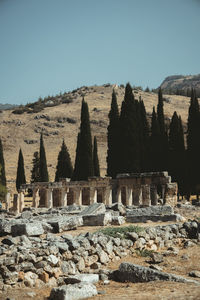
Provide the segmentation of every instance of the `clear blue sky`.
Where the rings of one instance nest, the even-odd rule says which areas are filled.
[[[158,87],[164,78],[169,75],[180,74],[200,74],[200,0],[0,0],[0,102],[21,104],[34,101],[41,96],[54,95],[62,91],[68,91],[84,85],[98,85],[110,82],[119,84],[129,82],[134,85]]]

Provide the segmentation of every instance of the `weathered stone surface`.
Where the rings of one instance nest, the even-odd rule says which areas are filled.
[[[103,214],[93,215],[84,215],[83,218],[83,222],[84,226],[105,226],[111,223],[112,219],[111,213],[107,212]]]
[[[170,215],[174,213],[173,208],[171,206],[167,205],[162,205],[164,206],[153,206],[142,208],[136,208],[128,211],[127,213],[128,217],[129,215],[134,216],[143,216],[160,215]]]
[[[177,217],[176,214],[171,214],[173,215],[157,215],[141,216],[130,216],[132,215],[127,216],[126,221],[130,223],[144,223],[148,221],[157,222],[159,221],[164,222],[173,221],[177,221]],[[178,218],[179,220],[181,219],[179,218]]]
[[[125,223],[125,218],[122,216],[112,216],[112,219],[111,224],[114,225],[121,225]]]
[[[99,280],[99,275],[97,274],[78,274],[76,275],[68,277],[70,278],[74,278],[80,281],[81,282],[93,283],[97,283]]]
[[[160,253],[152,253],[150,257],[151,257],[151,261],[150,262],[154,264],[158,264],[162,262],[163,262],[163,255]]]
[[[11,227],[11,230],[12,236],[18,236],[22,235],[33,236],[38,236],[43,234],[44,232],[42,225],[38,222],[33,222],[35,223],[20,224],[16,224]]]
[[[83,210],[80,214],[82,216],[91,215],[104,214],[106,212],[106,208],[104,204],[102,203],[95,203],[91,205],[90,205]]]
[[[200,285],[200,283],[196,281],[190,280],[187,279],[181,276],[176,275],[159,271],[151,269],[151,268],[140,266],[135,264],[125,263],[121,263],[118,270],[114,273],[114,277],[117,281],[124,282],[145,282],[162,280],[163,281],[172,281],[186,283],[195,283]]]
[[[66,216],[67,217],[62,217],[51,219],[47,222],[53,227],[53,232],[55,233],[59,233],[65,231],[75,229],[78,227],[83,225],[83,220],[81,216],[76,216],[72,217]]]
[[[93,284],[87,283],[83,282],[85,283],[79,283],[72,285],[65,285],[58,288],[53,288],[50,295],[49,300],[75,300],[88,298],[97,295],[97,290],[95,286]]]
[[[114,203],[110,208],[114,211],[118,211],[120,214],[121,215],[123,216],[126,215],[126,210],[125,206],[121,203]]]
[[[194,270],[190,272],[189,271],[189,276],[193,277],[200,278],[200,271]]]

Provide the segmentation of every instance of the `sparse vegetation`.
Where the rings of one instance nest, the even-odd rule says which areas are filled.
[[[151,255],[154,251],[153,250],[143,249],[136,249],[135,254],[136,252],[137,256],[146,257],[150,257]]]
[[[120,236],[120,238],[128,239],[128,233],[131,232],[139,233],[143,231],[144,229],[142,227],[131,225],[123,227],[111,227],[102,229],[97,231],[109,236],[116,238]]]

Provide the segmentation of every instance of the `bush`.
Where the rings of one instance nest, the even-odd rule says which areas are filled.
[[[7,191],[6,187],[0,184],[0,201],[3,202],[5,201],[5,198]]]
[[[128,239],[128,237],[127,233],[131,232],[135,232],[138,233],[144,230],[142,227],[132,225],[128,225],[130,226],[115,228],[117,227],[111,227],[102,229],[96,232],[100,232],[104,234],[115,238],[118,237]]]
[[[153,250],[143,249],[138,249],[135,251],[138,256],[147,257],[151,256],[151,255],[154,251]]]

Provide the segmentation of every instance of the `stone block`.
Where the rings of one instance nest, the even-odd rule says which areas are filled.
[[[157,280],[166,281],[170,281],[186,283],[195,283],[199,285],[200,285],[200,282],[199,282],[192,280],[187,279],[181,276],[176,275],[169,273],[154,270],[148,267],[144,267],[139,265],[127,263],[121,263],[118,270],[113,274],[115,279],[116,280],[120,282],[140,282],[159,281]]]
[[[122,216],[112,216],[112,219],[111,224],[114,225],[121,225],[125,223],[125,218]]]
[[[112,223],[112,218],[111,213],[107,212],[106,213],[94,215],[83,215],[83,225],[86,226],[105,226]]]
[[[85,208],[80,214],[82,216],[89,215],[104,214],[106,212],[106,208],[104,203],[93,203],[93,204]]]
[[[63,217],[59,217],[53,218],[47,221],[53,228],[53,232],[55,233],[59,233],[64,231],[76,229],[78,227],[83,225],[83,220],[81,216],[75,216],[71,217],[65,216]]]
[[[44,233],[44,231],[41,223],[37,222],[33,223],[21,224],[16,224],[11,227],[11,232],[12,236],[19,236],[23,235],[32,236],[38,236]]]
[[[71,285],[64,285],[60,287],[57,288],[53,288],[50,295],[49,300],[75,300],[88,298],[97,295],[97,290],[95,286],[93,284],[89,283],[88,283],[83,282],[79,283]]]

